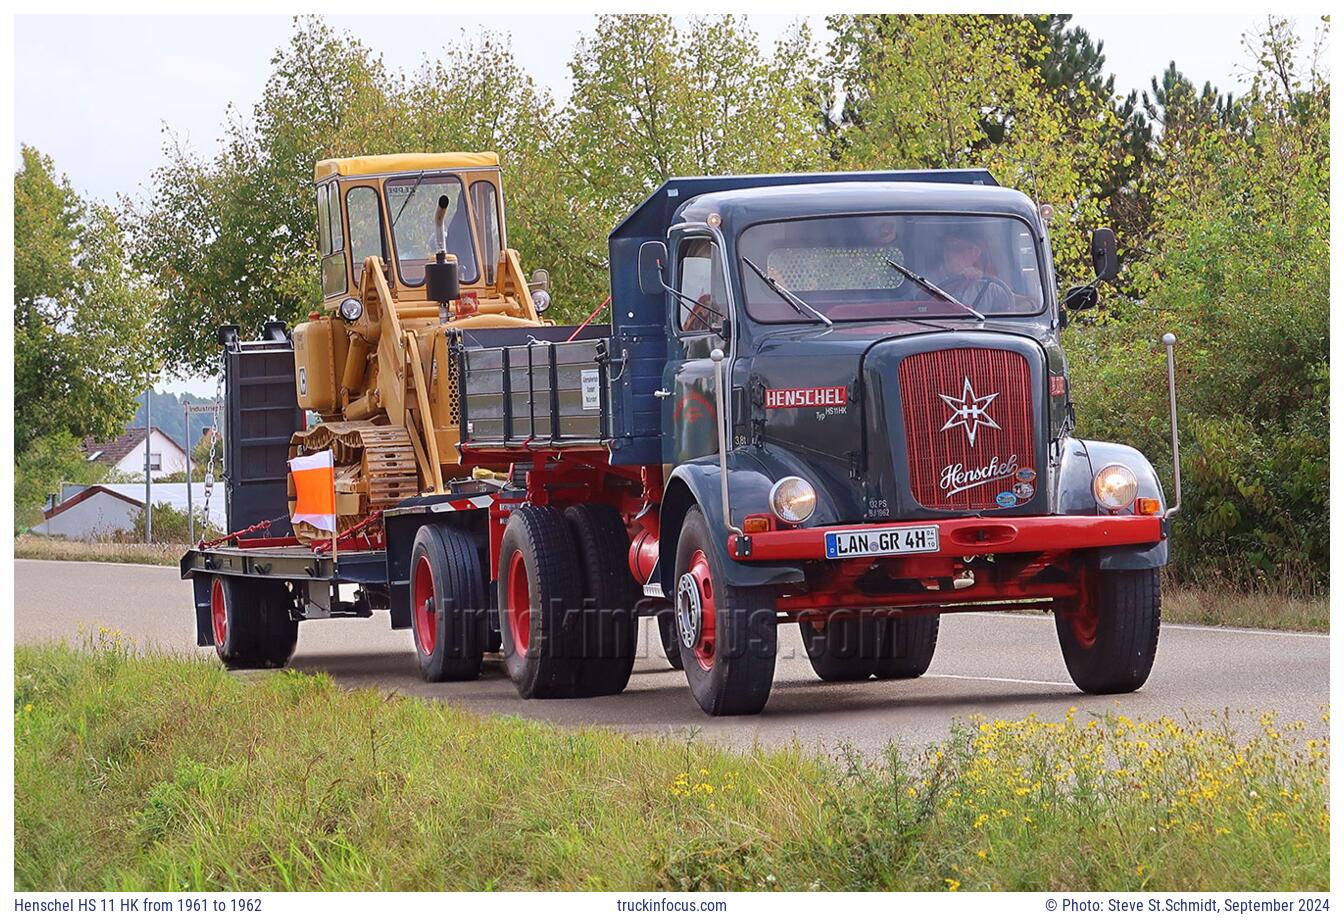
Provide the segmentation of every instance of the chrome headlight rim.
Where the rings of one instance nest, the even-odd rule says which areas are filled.
[[[338,308],[339,315],[348,322],[354,322],[361,318],[363,311],[363,306],[361,301],[356,298],[348,297],[341,302]]]
[[[551,298],[549,292],[545,290],[536,290],[531,293],[531,297],[534,308],[538,314],[545,312],[551,306]]]
[[[1133,506],[1138,496],[1138,480],[1132,469],[1122,463],[1112,463],[1103,467],[1094,477],[1092,488],[1094,497],[1099,506],[1109,511],[1121,511]]]
[[[780,520],[789,524],[802,524],[811,518],[816,511],[817,495],[815,487],[803,477],[790,475],[780,479],[771,487],[768,497],[768,502],[771,512]],[[802,495],[788,500],[796,502],[801,498],[807,512],[799,515],[791,504],[785,506],[784,501],[788,498],[784,490],[800,488],[806,491]]]

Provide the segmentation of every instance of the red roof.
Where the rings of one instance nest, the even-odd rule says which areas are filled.
[[[100,485],[91,485],[63,502],[49,509],[44,510],[44,519],[48,520],[101,492],[126,502],[137,507],[143,507],[143,502],[131,498]]]
[[[141,427],[129,428],[115,440],[104,442],[96,442],[90,438],[85,440],[83,447],[86,459],[115,466],[136,449],[145,440],[145,429]],[[152,429],[180,450],[182,446],[155,425]]]

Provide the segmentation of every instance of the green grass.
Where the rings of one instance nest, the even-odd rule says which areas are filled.
[[[18,647],[15,668],[15,884],[24,890],[521,889],[1325,889],[1329,884],[1328,742],[1266,716],[1259,730],[1239,734],[1222,722],[1096,720],[1080,712],[1057,724],[1035,720],[957,724],[947,741],[916,755],[891,750],[881,760],[830,759],[794,749],[732,753],[695,740],[634,737],[604,730],[564,730],[515,718],[478,717],[445,705],[368,690],[341,690],[326,676],[283,672],[241,680],[201,660],[135,654],[106,632],[82,647]]]

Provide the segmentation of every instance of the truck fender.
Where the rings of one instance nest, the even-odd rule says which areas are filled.
[[[724,524],[720,480],[720,468],[716,460],[687,462],[676,467],[666,483],[660,516],[658,577],[665,597],[672,598],[674,593],[676,547],[686,513],[692,506],[699,506],[713,535],[712,547],[720,570],[729,584],[740,586],[754,586],[801,583],[804,575],[797,566],[747,564],[731,559],[727,552],[728,531]],[[735,469],[729,468],[730,500],[736,508],[765,509],[772,481],[757,469]],[[733,521],[740,522],[741,512],[737,510]]]
[[[1163,515],[1167,508],[1163,488],[1153,466],[1145,456],[1132,446],[1110,442],[1070,439],[1065,440],[1062,460],[1055,485],[1056,511],[1062,514],[1096,514],[1101,513],[1092,494],[1092,481],[1096,472],[1113,463],[1120,463],[1132,470],[1138,481],[1138,496],[1143,497],[1157,497]],[[1165,538],[1156,544],[1102,549],[1098,553],[1100,567],[1105,570],[1135,570],[1162,567],[1169,560],[1169,541]]]

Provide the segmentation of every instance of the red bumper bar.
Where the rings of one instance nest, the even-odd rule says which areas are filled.
[[[893,527],[934,526],[939,530],[939,547],[937,551],[907,554],[919,556],[956,557],[996,553],[1045,552],[1157,543],[1163,538],[1161,518],[1126,514],[1122,516],[1051,516],[1020,518],[957,518],[932,521],[905,521],[871,525],[845,525],[772,531],[752,535],[750,555],[738,553],[738,536],[729,536],[728,549],[734,558],[744,561],[826,560],[826,533],[887,529]]]

